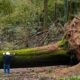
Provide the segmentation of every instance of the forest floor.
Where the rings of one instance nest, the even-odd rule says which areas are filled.
[[[3,69],[0,69],[0,80],[60,80],[62,78],[74,76],[79,76],[80,74],[80,64],[78,64],[74,66],[61,65],[55,66],[41,67],[27,68],[17,68],[11,69],[11,74],[8,76],[9,75],[5,75],[7,76],[3,75]]]

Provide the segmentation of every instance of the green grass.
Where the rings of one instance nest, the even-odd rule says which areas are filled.
[[[71,76],[73,77],[64,78],[58,79],[61,80],[80,80],[80,76]]]

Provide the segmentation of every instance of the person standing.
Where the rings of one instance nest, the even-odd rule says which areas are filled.
[[[11,60],[11,56],[10,52],[5,52],[7,53],[3,53],[3,61],[4,65],[3,63],[4,72],[5,76],[7,73],[9,76],[10,72],[10,66]]]

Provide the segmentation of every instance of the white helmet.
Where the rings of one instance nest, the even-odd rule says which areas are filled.
[[[6,55],[10,55],[10,52],[6,52]]]

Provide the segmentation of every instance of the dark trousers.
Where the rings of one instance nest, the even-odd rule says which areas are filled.
[[[10,64],[4,64],[4,74],[10,74]]]

